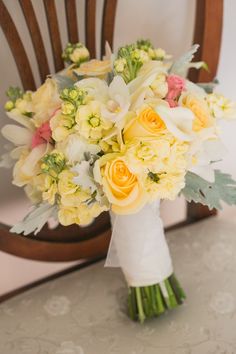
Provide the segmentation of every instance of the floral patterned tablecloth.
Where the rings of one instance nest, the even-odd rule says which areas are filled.
[[[123,277],[119,269],[103,269],[103,261],[45,284],[1,304],[0,309],[0,354],[7,354],[236,354],[236,223],[212,218],[206,221],[169,233],[168,240],[172,254],[176,273],[185,289],[188,297],[184,305],[158,318],[141,325],[128,319],[125,313],[125,302],[127,294]]]

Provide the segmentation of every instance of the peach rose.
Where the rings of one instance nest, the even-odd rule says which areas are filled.
[[[72,70],[78,75],[85,76],[99,77],[102,78],[108,73],[111,72],[112,69],[111,62],[110,60],[101,60],[93,59],[89,61],[81,64],[78,68]]]
[[[124,130],[124,137],[125,141],[128,141],[135,137],[139,137],[156,136],[165,130],[166,130],[166,126],[164,122],[158,114],[151,108],[146,108],[136,117],[130,121]]]
[[[187,108],[191,110],[194,114],[195,117],[193,123],[193,131],[198,132],[203,129],[212,127],[214,124],[214,120],[210,113],[209,109],[206,102],[201,98],[199,98],[195,95],[190,94],[182,98],[182,105]]]
[[[96,181],[102,185],[105,193],[109,201],[112,205],[112,209],[115,213],[120,214],[129,214],[137,212],[145,204],[146,200],[143,190],[142,186],[140,184],[139,178],[130,171],[123,156],[121,156],[118,154],[109,154],[96,161],[94,170],[94,174]]]

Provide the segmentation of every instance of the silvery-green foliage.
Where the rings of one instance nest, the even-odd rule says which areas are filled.
[[[68,88],[73,86],[75,82],[74,80],[68,77],[63,75],[61,71],[61,74],[59,73],[52,76],[53,78],[56,82],[58,86],[59,91],[61,91],[65,88]]]
[[[29,234],[34,232],[35,235],[41,230],[44,225],[48,222],[49,218],[54,217],[52,218],[57,218],[57,206],[55,205],[51,205],[47,203],[42,203],[34,207],[33,210],[26,215],[24,219],[12,227],[10,231],[19,234],[23,233],[25,235],[29,235]]]
[[[174,62],[170,69],[170,74],[174,74],[185,77],[187,73],[188,67],[189,69],[189,64],[192,60],[199,47],[199,45],[198,44],[194,44],[190,49],[188,52],[183,55],[178,59]]]
[[[215,208],[218,209],[222,209],[222,201],[230,205],[236,205],[236,182],[229,174],[223,173],[218,170],[215,170],[215,182],[211,183],[205,180],[199,176],[189,171],[186,176],[186,183],[185,188],[180,192],[183,194],[187,201],[191,202],[192,201],[206,205],[211,209]]]

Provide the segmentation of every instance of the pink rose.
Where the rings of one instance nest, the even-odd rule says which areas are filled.
[[[43,144],[47,143],[51,141],[51,137],[52,133],[49,122],[45,122],[38,128],[36,130],[32,138],[32,142],[31,144],[32,148],[33,148],[41,144]]]
[[[178,105],[177,100],[180,95],[185,88],[185,80],[181,77],[177,75],[172,74],[167,77],[168,91],[166,98],[166,101],[169,103],[170,107],[175,107]]]

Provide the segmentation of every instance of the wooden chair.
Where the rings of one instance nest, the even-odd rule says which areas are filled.
[[[44,261],[70,261],[80,259],[93,259],[106,255],[111,233],[108,213],[103,213],[90,227],[80,228],[76,226],[59,227],[54,230],[44,228],[37,237],[31,235],[26,237],[10,233],[7,225],[0,225],[0,250],[25,258]],[[214,80],[216,74],[220,50],[223,12],[223,0],[197,0],[195,23],[194,43],[200,43],[200,50],[197,55],[196,59],[205,61],[209,64],[210,72],[202,71],[196,71],[190,72],[190,79],[196,82],[201,81],[205,82]],[[24,89],[35,90],[35,81],[29,59],[13,21],[3,1],[0,0],[0,20],[2,29],[5,35],[15,60]],[[36,57],[42,83],[49,72],[49,68],[47,55],[34,9],[30,0],[18,0],[21,6],[31,38]],[[48,26],[54,62],[55,71],[61,70],[64,66],[61,56],[62,48],[58,21],[56,11],[55,0],[43,0]],[[113,40],[115,16],[117,0],[104,0],[101,36],[101,53],[102,53],[106,39],[112,47]],[[86,44],[93,58],[96,52],[95,37],[95,20],[96,0],[86,0],[85,21]],[[75,0],[64,0],[67,23],[68,40],[76,43],[79,39]],[[185,221],[174,226],[176,228],[216,214],[215,211],[210,211],[205,207],[191,202],[187,207],[187,215]]]

